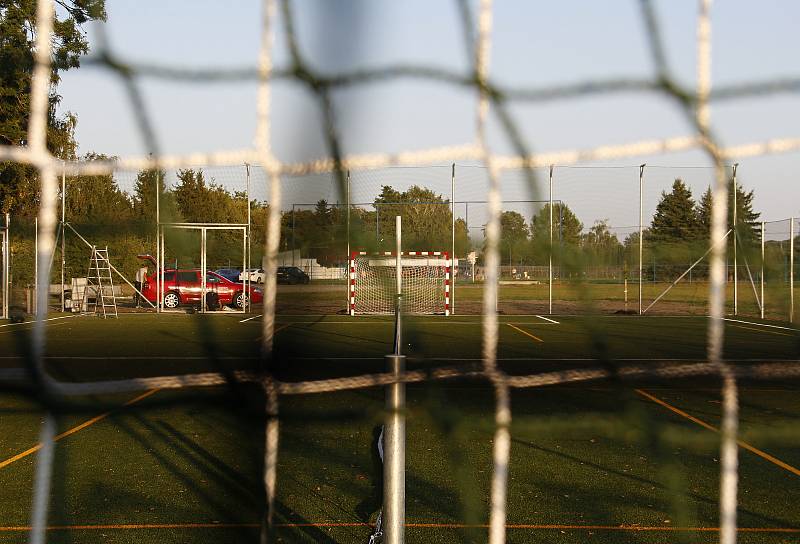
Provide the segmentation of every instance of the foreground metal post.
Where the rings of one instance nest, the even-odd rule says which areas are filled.
[[[386,387],[386,408],[387,412],[384,437],[384,488],[383,493],[384,513],[384,536],[386,544],[404,544],[405,510],[405,414],[405,383],[395,382]],[[401,347],[402,271],[401,232],[401,216],[396,216],[396,237],[397,241],[396,260],[396,279],[397,287],[394,353],[385,357],[387,372],[398,378],[405,370],[405,356],[400,355]]]
[[[737,182],[736,175],[738,163],[733,164],[732,183],[733,198],[732,207],[732,226],[734,235],[733,240],[733,254],[734,268],[733,272],[734,290],[734,316],[738,315],[738,258],[737,254],[738,248],[737,237],[738,239],[737,224]]]

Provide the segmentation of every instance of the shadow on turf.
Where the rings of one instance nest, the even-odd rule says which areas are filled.
[[[537,451],[561,458],[576,464],[580,464],[628,480],[655,488],[665,492],[673,491],[662,483],[652,479],[645,478],[617,470],[610,467],[601,465],[586,459],[579,458],[564,452],[544,447],[516,438],[512,438],[512,443]],[[787,521],[771,517],[743,508],[740,503],[737,510],[742,514],[746,514],[770,526],[786,527]],[[705,505],[716,514],[718,507],[718,502],[707,497],[686,490],[683,495]],[[601,521],[607,519],[605,512],[599,511]],[[597,502],[599,507],[604,503]]]

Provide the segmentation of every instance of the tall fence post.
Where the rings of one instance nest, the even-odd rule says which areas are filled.
[[[65,278],[65,267],[66,263],[65,258],[65,242],[66,230],[64,226],[65,222],[65,201],[66,183],[65,179],[66,173],[65,163],[62,162],[61,199],[61,222],[60,226],[61,236],[61,255],[60,278],[61,285],[60,288],[60,311],[64,311],[65,307],[65,290],[64,286]]]
[[[790,220],[790,239],[789,237],[790,247],[789,253],[790,259],[790,272],[789,276],[790,298],[790,304],[789,319],[790,323],[794,323],[794,251],[795,229],[795,221],[793,216]]]
[[[345,276],[346,282],[346,287],[345,291],[346,297],[346,309],[349,314],[350,306],[350,277],[349,273],[350,269],[351,249],[350,238],[351,234],[350,230],[351,196],[351,177],[350,170],[347,170],[346,175],[346,227],[347,249],[346,257],[347,259],[347,263]]]
[[[737,227],[737,181],[736,177],[738,162],[733,165],[732,181],[733,203],[732,217],[733,239],[733,252],[734,268],[733,272],[734,286],[734,315],[738,315],[738,260],[737,253],[738,245],[737,240],[738,236]]]
[[[551,164],[549,171],[549,249],[548,251],[549,255],[548,272],[549,308],[548,312],[552,315],[553,311],[553,183],[554,165]]]
[[[638,313],[642,316],[643,304],[643,174],[646,163],[639,166],[639,257],[638,261],[639,279],[639,309]]]
[[[456,270],[455,266],[456,261],[455,244],[455,174],[456,164],[452,162],[451,183],[451,233],[452,237],[451,242],[451,271],[450,294],[450,314],[454,316],[454,295],[456,279]]]
[[[765,270],[765,223],[763,220],[761,223],[761,265],[760,286],[761,308],[760,315],[761,319],[765,319],[765,299],[764,294],[765,276],[764,278]]]

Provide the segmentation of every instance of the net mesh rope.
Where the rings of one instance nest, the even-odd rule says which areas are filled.
[[[153,142],[153,131],[135,83],[138,77],[146,76],[185,81],[207,81],[258,78],[256,145],[252,148],[203,154],[127,157],[114,161],[77,162],[66,165],[69,175],[107,174],[117,169],[176,168],[202,165],[215,166],[256,163],[264,169],[271,206],[267,223],[265,300],[263,323],[263,348],[266,359],[272,351],[275,326],[276,258],[279,242],[282,176],[335,172],[342,179],[344,170],[355,171],[393,165],[417,165],[459,161],[480,161],[488,170],[489,183],[486,235],[486,287],[483,297],[483,360],[473,368],[442,368],[427,372],[409,371],[401,376],[407,382],[468,376],[488,379],[494,388],[496,401],[489,539],[492,544],[505,542],[506,497],[510,439],[510,388],[608,378],[609,370],[601,365],[578,370],[509,377],[496,364],[498,324],[496,312],[501,173],[508,170],[697,149],[703,151],[716,167],[712,216],[707,360],[691,364],[617,369],[617,376],[655,375],[665,377],[719,374],[723,379],[720,517],[720,542],[732,544],[736,537],[737,453],[738,407],[736,377],[743,372],[753,377],[798,377],[798,366],[791,364],[754,365],[745,369],[732,369],[722,360],[725,244],[717,243],[724,238],[728,198],[723,162],[730,157],[745,158],[800,149],[800,138],[775,139],[724,149],[713,136],[709,100],[755,97],[797,88],[792,79],[757,82],[711,90],[711,0],[699,0],[696,40],[697,70],[696,89],[687,89],[672,76],[654,7],[649,1],[641,1],[641,24],[645,30],[654,76],[648,79],[614,79],[539,89],[503,89],[489,78],[493,25],[491,0],[480,0],[475,17],[468,2],[457,2],[466,46],[473,60],[468,74],[423,66],[391,66],[331,76],[313,73],[299,52],[288,0],[280,3],[289,47],[289,68],[277,71],[273,64],[274,19],[279,6],[275,0],[263,0],[259,61],[257,71],[201,70],[134,64],[105,51],[92,62],[116,71],[126,85],[143,133]],[[0,160],[30,164],[38,170],[41,188],[38,265],[37,322],[32,335],[33,372],[40,387],[48,394],[77,395],[167,387],[195,387],[235,380],[261,382],[265,388],[267,417],[264,483],[268,508],[261,539],[266,542],[274,508],[278,447],[278,411],[280,395],[366,387],[389,383],[397,378],[378,374],[302,383],[279,383],[268,374],[205,374],[87,383],[63,383],[48,375],[44,368],[45,324],[50,257],[53,251],[57,218],[57,174],[62,163],[46,149],[51,46],[55,4],[49,0],[39,0],[27,147],[0,147]],[[477,90],[474,139],[448,146],[391,153],[342,156],[330,93],[336,89],[372,81],[408,77],[427,78]],[[532,102],[641,89],[672,98],[677,111],[690,121],[692,132],[678,137],[540,154],[528,151],[506,106],[513,102]],[[320,104],[330,157],[302,163],[283,163],[272,153],[271,94],[275,79],[291,79],[306,85]],[[49,482],[52,472],[53,414],[47,413],[41,436],[43,445],[38,459],[31,542],[45,541]],[[511,155],[496,155],[488,145],[486,124],[490,109],[497,116],[517,151]],[[3,379],[24,379],[25,371],[3,370]]]
[[[401,258],[403,295],[401,301],[401,309],[404,314],[420,315],[431,314],[444,314],[448,304],[446,294],[449,286],[446,286],[448,261],[446,256],[406,255]],[[354,270],[351,282],[351,298],[352,312],[356,314],[378,314],[393,315],[395,311],[397,269],[395,258],[383,256],[355,255],[352,260]]]

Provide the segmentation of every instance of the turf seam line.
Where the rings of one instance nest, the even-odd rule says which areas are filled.
[[[795,337],[796,335],[788,333],[781,332],[769,330],[760,329],[752,327],[748,327],[736,324],[731,325],[731,327],[738,329],[749,330],[767,334],[779,335],[789,337]]]
[[[36,323],[36,319],[31,321],[26,321],[18,323],[11,323],[0,325],[0,327],[7,327],[23,325],[28,324],[32,324]],[[78,317],[74,315],[69,315],[67,316],[60,316],[46,319],[42,320],[46,322],[57,320],[68,319]]]
[[[634,390],[642,396],[695,423],[715,433],[720,433],[719,429],[707,423],[652,395],[641,389]],[[737,440],[737,444],[742,448],[756,455],[797,476],[800,476],[800,469],[797,468],[741,440]]]
[[[518,327],[511,323],[507,323],[508,326],[533,339],[541,343],[545,342],[540,338]]]
[[[800,329],[782,326],[747,321],[730,318],[724,318],[724,321],[754,325],[763,327],[774,328],[793,331],[796,332],[800,332]]]
[[[536,315],[535,317],[546,321],[555,324],[559,324],[561,323],[557,321],[540,315]]]
[[[116,410],[112,410],[98,415],[54,437],[53,442],[56,442],[80,431],[106,418]],[[1,469],[40,450],[43,444],[39,443],[34,446],[1,462],[0,463],[0,469]],[[121,407],[127,407],[156,393],[159,389],[152,389],[124,403]]]
[[[262,317],[263,314],[258,314],[260,315],[250,317],[239,321],[239,323],[243,323]]]

